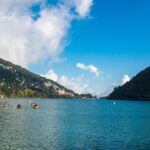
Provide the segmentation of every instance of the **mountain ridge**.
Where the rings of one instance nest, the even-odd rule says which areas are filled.
[[[0,95],[6,97],[30,97],[34,98],[38,97],[45,98],[92,98],[94,97],[90,94],[78,94],[71,90],[70,90],[59,84],[58,83],[46,78],[32,72],[18,65],[16,65],[12,63],[1,58],[0,59]]]
[[[146,68],[140,72],[135,76],[128,82],[122,86],[116,87],[113,92],[109,95],[106,97],[109,99],[118,99],[122,100],[120,99],[133,100],[146,100],[150,101],[150,67],[148,67]]]

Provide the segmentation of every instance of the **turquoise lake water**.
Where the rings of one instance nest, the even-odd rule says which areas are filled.
[[[32,101],[41,105],[41,109],[37,110],[33,110],[30,105],[28,99],[24,100],[20,99],[4,100],[0,100],[0,104],[7,103],[14,105],[20,103],[25,107],[20,110],[13,108],[0,108],[0,150],[150,150],[150,102],[124,101],[116,101],[116,104],[114,106],[114,101],[102,100],[91,100],[87,101],[83,100],[59,100],[37,99],[32,100]]]

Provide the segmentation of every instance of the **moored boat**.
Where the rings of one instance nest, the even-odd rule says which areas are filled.
[[[17,109],[22,109],[24,107],[20,104],[18,104],[17,107]]]

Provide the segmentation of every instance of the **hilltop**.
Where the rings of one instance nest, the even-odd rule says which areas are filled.
[[[122,86],[116,87],[112,93],[106,98],[111,99],[118,99],[135,100],[150,100],[150,67],[147,68],[139,73],[128,82]]]
[[[0,95],[6,97],[21,97],[21,98],[25,97],[29,97],[36,98],[36,97],[43,98],[92,98],[94,97],[90,94],[84,94],[80,95],[68,89],[53,81],[46,78],[42,77],[39,75],[35,74],[24,68],[20,66],[14,64],[8,61],[6,61],[2,59],[0,59]]]

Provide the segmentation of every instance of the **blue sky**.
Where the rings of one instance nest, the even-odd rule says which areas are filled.
[[[90,84],[96,91],[104,91],[108,88],[114,83],[119,84],[123,75],[127,74],[131,77],[141,70],[148,66],[150,62],[150,19],[150,1],[138,1],[130,0],[132,1],[124,0],[123,1],[117,0],[95,0],[89,18],[85,20],[79,21],[74,21],[72,27],[70,31],[70,43],[65,50],[62,55],[62,57],[66,58],[66,61],[50,66],[52,68],[59,74],[64,74],[70,77],[74,76],[78,76],[83,72],[75,68],[76,62],[81,62],[85,64],[93,64],[102,70],[103,72],[104,79],[100,78],[89,77],[89,75],[86,76],[92,80]],[[38,73],[42,72],[44,73],[49,67],[49,65],[40,70],[34,66],[30,68]],[[106,77],[108,73],[111,77]]]
[[[51,57],[38,61],[35,63],[29,63],[28,68],[32,71],[36,73],[44,75],[50,70],[57,75],[57,78],[66,77],[68,83],[67,85],[68,89],[71,82],[75,82],[70,87],[77,86],[80,92],[80,86],[82,92],[82,85],[88,85],[87,91],[94,93],[103,93],[108,90],[112,88],[112,86],[121,84],[123,76],[127,75],[131,78],[137,73],[143,69],[149,66],[150,62],[150,1],[146,0],[95,0],[91,1],[93,5],[88,7],[88,11],[84,16],[81,12],[77,12],[81,15],[67,22],[70,26],[67,30],[67,36],[63,38],[67,38],[67,45],[63,46],[63,49],[59,55],[58,60],[59,61],[51,63],[52,60]],[[92,65],[96,67],[101,74],[97,77],[95,74],[88,70],[76,67],[77,63],[81,63],[85,65],[85,66]],[[55,8],[59,2],[55,0],[53,1],[50,0],[45,3],[46,7],[50,9],[51,3]],[[33,10],[33,13],[41,11],[36,6]]]

